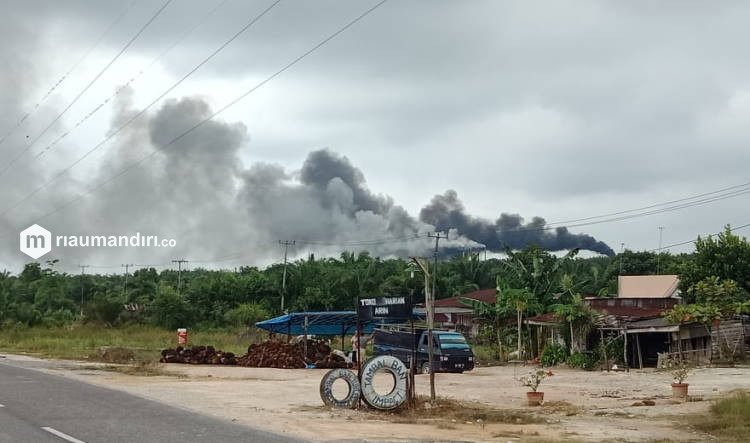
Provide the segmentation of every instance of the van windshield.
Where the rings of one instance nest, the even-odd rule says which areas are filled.
[[[465,339],[461,334],[455,333],[449,334],[439,334],[439,340],[441,349],[469,349],[469,345],[467,343]]]

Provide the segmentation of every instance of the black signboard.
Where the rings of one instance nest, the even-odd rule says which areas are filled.
[[[358,315],[361,321],[366,321],[374,319],[407,319],[411,318],[413,309],[410,296],[388,296],[386,297],[378,297],[360,298],[358,301]]]

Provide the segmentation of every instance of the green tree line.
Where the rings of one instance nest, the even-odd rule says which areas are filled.
[[[179,289],[177,271],[142,268],[128,274],[72,274],[61,272],[57,261],[27,263],[21,273],[0,272],[0,328],[27,326],[60,326],[79,321],[94,322],[110,326],[132,323],[147,323],[166,328],[181,327],[214,328],[249,325],[281,312],[283,264],[275,264],[263,269],[247,266],[232,270],[190,269],[181,272]],[[612,257],[580,258],[575,250],[564,256],[557,256],[534,246],[486,260],[478,253],[458,255],[439,263],[437,278],[437,297],[444,298],[486,288],[505,287],[510,301],[504,307],[514,320],[555,309],[572,319],[578,318],[574,308],[554,307],[561,304],[580,305],[580,295],[616,296],[618,275],[646,275],[660,273],[681,275],[684,295],[690,303],[702,295],[691,288],[710,277],[736,282],[737,290],[729,288],[737,299],[745,301],[750,281],[750,247],[745,239],[735,236],[728,229],[716,238],[697,239],[695,254],[679,254],[625,251]],[[389,295],[412,295],[417,303],[424,299],[423,277],[412,274],[408,260],[376,258],[366,253],[343,252],[338,258],[303,259],[288,263],[285,306],[289,311],[352,310],[358,296]],[[569,295],[554,299],[557,292]]]

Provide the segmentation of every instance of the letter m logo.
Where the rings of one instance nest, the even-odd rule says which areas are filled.
[[[20,232],[20,251],[34,259],[37,259],[42,256],[51,251],[51,246],[52,240],[50,232],[37,224],[35,224]]]

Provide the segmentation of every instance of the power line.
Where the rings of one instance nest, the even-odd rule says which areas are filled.
[[[0,216],[3,215],[19,206],[58,179],[98,149],[137,119],[200,68],[213,58],[217,54],[276,6],[282,0],[277,0],[252,19],[238,31],[180,79],[161,94],[148,105],[129,119],[115,130],[108,133],[104,139],[67,167],[63,169],[42,185],[38,187],[1,213]],[[198,124],[160,148],[158,148],[151,154],[137,162],[130,165],[114,176],[110,179],[115,179],[131,168],[139,166],[143,162],[164,148],[169,146],[182,137],[218,114],[217,112],[207,119],[202,121]],[[106,184],[109,180],[102,183]],[[95,186],[96,189],[101,186]]]
[[[53,141],[48,144],[36,154],[35,158],[40,158],[81,125],[111,101],[115,97],[137,80],[139,77],[147,72],[162,58],[196,30],[209,18],[229,0],[222,0],[207,13],[191,28],[184,33],[167,48],[157,55],[147,66],[131,76],[125,83],[120,86],[108,97],[93,108],[69,130],[61,134]]]
[[[161,146],[155,148],[152,153],[127,166],[114,175],[91,188],[83,193],[37,219],[38,222],[66,208],[99,189],[147,161],[161,151],[169,147],[217,116],[298,63],[324,45],[329,42],[387,2],[387,0],[382,0],[358,16],[321,41],[310,49],[287,64],[253,87],[243,93],[218,110]],[[1,215],[18,206],[52,182],[74,166],[100,146],[102,142],[70,166],[59,173],[44,185],[25,197],[10,208],[4,211]]]
[[[600,220],[579,223],[562,226],[546,226],[535,228],[525,228],[505,230],[498,230],[499,233],[513,233],[532,232],[549,231],[554,230],[588,226],[625,220],[669,212],[710,203],[740,196],[750,194],[750,189],[740,189],[735,191],[729,192],[712,197],[650,211],[643,212]]]
[[[97,38],[95,42],[62,76],[29,111],[26,112],[20,119],[0,140],[0,145],[34,113],[46,100],[93,51],[124,17],[125,17],[137,0],[133,0],[110,24],[101,35]]]
[[[648,252],[656,252],[662,250],[670,249],[674,247],[695,243],[698,240],[688,240],[690,241],[685,241],[649,250]],[[732,232],[749,227],[750,227],[750,223],[742,225],[736,227],[732,227],[731,230]],[[711,234],[708,234],[708,236],[719,235],[723,233],[723,231]]]
[[[0,177],[19,159],[30,149],[34,146],[39,139],[60,120],[60,119],[80,98],[114,63],[132,44],[142,33],[162,12],[173,0],[166,0],[165,2],[124,46],[75,97],[45,128],[0,171]]]
[[[750,186],[750,182],[740,184],[709,192],[686,197],[680,199],[657,203],[642,207],[621,211],[597,215],[583,218],[566,220],[546,223],[549,225],[556,225],[586,221],[600,218],[613,216],[650,209],[671,204],[678,203],[723,192],[740,188],[744,188]]]

